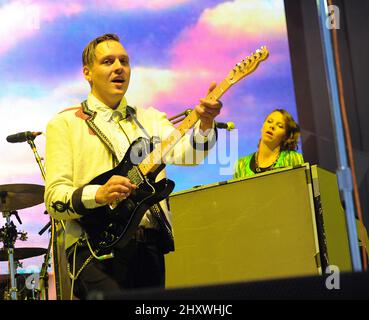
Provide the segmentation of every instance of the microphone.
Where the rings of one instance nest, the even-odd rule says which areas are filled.
[[[227,129],[229,131],[233,130],[235,127],[234,122],[230,122],[224,123],[220,122],[216,122],[215,124],[216,128],[223,129]]]
[[[41,132],[35,132],[25,131],[27,132],[22,132],[7,136],[6,140],[10,143],[13,143],[24,142],[28,140],[33,140],[39,135],[43,133]]]

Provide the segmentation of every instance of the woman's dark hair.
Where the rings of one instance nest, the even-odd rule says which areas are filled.
[[[281,151],[285,150],[289,151],[293,150],[297,150],[298,146],[298,140],[300,136],[300,128],[296,121],[295,121],[290,113],[284,109],[276,109],[271,112],[270,112],[266,118],[272,113],[274,112],[278,112],[282,114],[285,121],[286,126],[285,131],[286,129],[286,136],[281,143]]]

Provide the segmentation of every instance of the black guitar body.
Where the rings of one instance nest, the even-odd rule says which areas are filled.
[[[89,184],[96,184],[103,185],[114,175],[120,175],[128,178],[139,187],[132,192],[128,198],[118,203],[113,207],[106,205],[90,210],[92,211],[79,219],[79,223],[86,232],[93,249],[106,249],[114,247],[123,247],[129,242],[137,228],[144,214],[151,206],[168,197],[174,188],[174,181],[167,179],[163,179],[155,183],[155,178],[166,165],[163,164],[154,172],[147,176],[144,176],[139,169],[137,161],[144,159],[147,154],[151,152],[152,145],[148,139],[140,138],[131,144],[122,161],[114,168],[94,178]]]

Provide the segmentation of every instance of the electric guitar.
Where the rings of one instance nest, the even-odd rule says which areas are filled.
[[[94,178],[89,184],[96,184],[103,185],[114,175],[121,175],[129,178],[138,188],[131,193],[129,197],[113,205],[107,205],[92,209],[92,212],[79,219],[79,223],[86,232],[93,250],[109,249],[116,246],[123,247],[129,242],[137,228],[145,212],[160,201],[168,197],[174,188],[174,182],[168,179],[163,179],[155,183],[155,178],[165,166],[164,161],[165,157],[185,134],[200,119],[196,111],[192,111],[170,135],[167,139],[154,146],[147,138],[140,138],[133,142],[127,151],[122,161],[114,168]],[[237,64],[217,87],[207,95],[207,99],[217,100],[233,85],[257,69],[260,62],[266,59],[269,55],[267,48],[263,46]]]

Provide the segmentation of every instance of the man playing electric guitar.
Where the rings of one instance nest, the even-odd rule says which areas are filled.
[[[128,54],[115,34],[106,34],[91,41],[83,51],[83,75],[92,87],[87,100],[77,106],[64,110],[51,119],[47,126],[46,155],[46,175],[45,202],[48,211],[53,218],[66,221],[65,242],[69,264],[68,268],[74,295],[80,299],[85,299],[92,292],[108,292],[133,288],[157,286],[164,287],[165,277],[164,254],[174,249],[171,231],[171,218],[166,198],[174,187],[166,178],[162,163],[181,163],[187,165],[200,163],[216,140],[214,119],[220,113],[221,103],[216,99],[208,98],[210,92],[216,87],[215,83],[211,84],[207,98],[201,100],[193,112],[196,122],[191,136],[182,134],[174,144],[162,142],[175,130],[164,114],[151,107],[147,109],[129,106],[124,96],[128,88],[131,72]],[[141,159],[140,163],[131,163],[133,155]],[[137,139],[151,142],[136,144]],[[145,151],[153,156],[145,159]],[[124,211],[124,216],[119,215]]]

